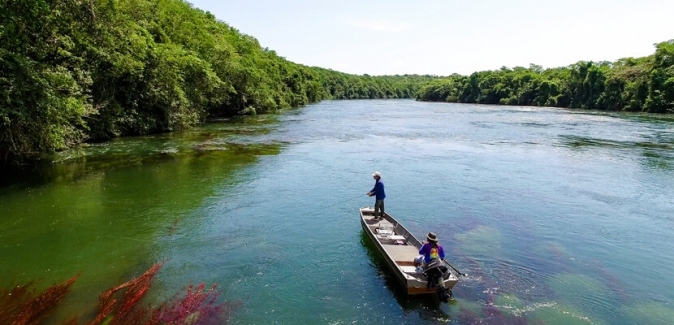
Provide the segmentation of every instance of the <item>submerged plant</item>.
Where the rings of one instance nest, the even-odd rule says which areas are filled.
[[[139,277],[103,292],[100,296],[99,307],[99,312],[96,318],[89,325],[96,325],[104,323],[107,325],[122,324],[142,324],[148,313],[144,308],[134,308],[137,304],[150,288],[155,275],[164,264],[160,263],[154,265],[147,271]]]
[[[194,285],[190,285],[184,298],[177,299],[171,305],[167,305],[156,311],[153,317],[157,317],[160,324],[200,324],[204,325],[219,324],[230,320],[231,312],[239,306],[240,302],[230,302],[218,304],[216,302],[220,292],[215,291],[217,285],[213,285],[209,290],[204,290],[205,286],[202,282],[195,290]]]
[[[205,286],[202,282],[199,286],[189,285],[185,296],[177,296],[171,300],[157,307],[143,306],[139,304],[151,287],[154,277],[164,264],[159,263],[154,265],[139,277],[107,290],[100,295],[98,310],[92,320],[86,321],[80,324],[96,325],[135,324],[157,325],[161,324],[176,325],[211,325],[227,323],[231,318],[231,314],[241,304],[238,302],[218,302],[219,293],[215,284],[208,290],[204,290]],[[70,287],[78,278],[79,274],[62,283],[50,287],[37,296],[33,287],[34,282],[7,290],[0,288],[0,324],[21,325],[30,325],[37,324],[42,320],[49,317],[48,311],[56,307],[63,297],[67,294]],[[74,319],[62,322],[61,324],[76,325],[81,323]]]
[[[0,288],[0,324],[23,325],[36,324],[45,317],[48,316],[47,312],[55,307],[68,292],[70,287],[78,279],[79,273],[64,282],[48,288],[38,295],[35,294],[34,282],[30,282],[23,286],[15,286],[14,288],[7,290]]]

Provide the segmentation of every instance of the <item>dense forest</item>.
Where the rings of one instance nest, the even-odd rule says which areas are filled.
[[[419,100],[467,103],[546,106],[603,110],[660,113],[674,113],[674,40],[656,44],[656,52],[651,56],[640,58],[627,58],[612,62],[579,62],[567,67],[544,69],[540,66],[532,65],[528,68],[518,67],[511,69],[504,67],[499,70],[476,72],[468,76],[455,75],[431,81],[422,87],[416,97]]]
[[[625,59],[614,62],[582,62],[566,67],[545,70],[538,66],[478,72],[468,76],[453,75],[446,78],[414,75],[381,76],[355,75],[290,62],[272,50],[261,47],[257,40],[216,19],[211,13],[194,8],[185,0],[0,0],[0,94],[0,165],[18,164],[86,142],[104,141],[114,137],[171,131],[187,128],[213,117],[266,113],[328,99],[416,98],[420,100],[494,104],[537,105],[594,109],[660,112],[674,111],[674,41],[659,43],[655,55],[637,59]]]
[[[101,141],[125,135],[137,135],[182,129],[215,117],[272,112],[283,108],[296,107],[326,99],[389,98],[412,98],[421,84],[433,78],[428,76],[357,76],[296,64],[261,46],[255,38],[242,33],[182,0],[105,0],[91,1],[53,0],[0,0],[0,86],[0,165],[40,158],[45,154],[71,147],[86,141]]]

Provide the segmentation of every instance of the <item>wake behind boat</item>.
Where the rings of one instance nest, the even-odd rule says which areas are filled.
[[[407,289],[407,293],[411,295],[437,293],[437,288],[429,288],[427,278],[423,273],[417,272],[414,259],[419,253],[422,243],[398,221],[388,214],[381,220],[374,219],[374,209],[369,208],[360,208],[361,225],[367,235],[373,242],[378,251],[382,254],[387,263],[401,284]],[[458,277],[450,271],[454,268],[447,262],[442,260],[448,270],[448,276],[445,276],[444,282],[447,289],[451,290],[458,281]]]

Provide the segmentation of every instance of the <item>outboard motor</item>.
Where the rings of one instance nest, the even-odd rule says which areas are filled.
[[[443,281],[449,277],[450,273],[448,269],[440,259],[435,259],[430,262],[427,267],[424,273],[427,279],[427,289],[437,288],[437,292],[438,296],[441,301],[447,302],[454,297],[451,290],[439,285],[440,281]]]
[[[437,292],[438,296],[439,299],[444,302],[448,302],[453,299],[453,294],[451,290],[446,288],[439,287]]]

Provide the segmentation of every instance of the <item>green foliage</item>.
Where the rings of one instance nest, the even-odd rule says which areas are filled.
[[[532,64],[529,68],[518,67],[511,69],[504,67],[499,70],[477,72],[467,76],[455,75],[431,81],[421,86],[416,98],[423,101],[437,101],[490,104],[546,106],[589,109],[662,113],[674,112],[674,40],[656,44],[656,54],[643,58],[631,58],[621,59],[615,62],[579,62],[567,67],[547,69]]]
[[[185,0],[109,0],[87,1],[51,0],[0,0],[0,86],[0,161],[15,163],[74,146],[84,141],[103,141],[114,137],[162,132],[187,128],[210,117],[266,113],[328,99],[385,98],[412,98],[422,83],[434,78],[427,76],[357,76],[296,64],[259,45],[258,41],[215,19],[212,14],[194,8]]]
[[[318,89],[322,88],[324,92],[323,95],[325,99],[373,99],[396,98],[413,98],[416,94],[422,84],[438,78],[433,76],[407,75],[383,76],[374,77],[367,75],[359,76],[342,73],[331,70],[313,67],[313,71],[317,71],[317,76],[321,83],[314,86]]]
[[[77,38],[80,30],[86,30],[88,21],[86,8],[80,4],[66,0],[60,1],[28,0],[2,0],[0,4],[0,54],[0,159],[7,159],[19,155],[29,156],[43,152],[63,149],[81,141],[86,137],[85,132],[86,128],[82,117],[90,108],[87,98],[87,89],[91,82],[90,74],[83,59],[79,54]]]
[[[385,76],[353,75],[294,63],[261,46],[256,39],[216,20],[212,14],[194,8],[185,0],[110,0],[88,1],[51,0],[0,0],[0,94],[0,161],[17,163],[74,146],[85,141],[102,141],[119,136],[144,134],[184,129],[213,117],[266,113],[328,99],[416,98],[420,100],[494,104],[553,106],[594,109],[663,112],[674,112],[674,40],[658,44],[654,56],[637,59],[623,59],[613,63],[579,62],[568,67],[545,70],[538,66],[477,72],[469,76],[453,75],[442,79],[431,76],[407,75]]]

